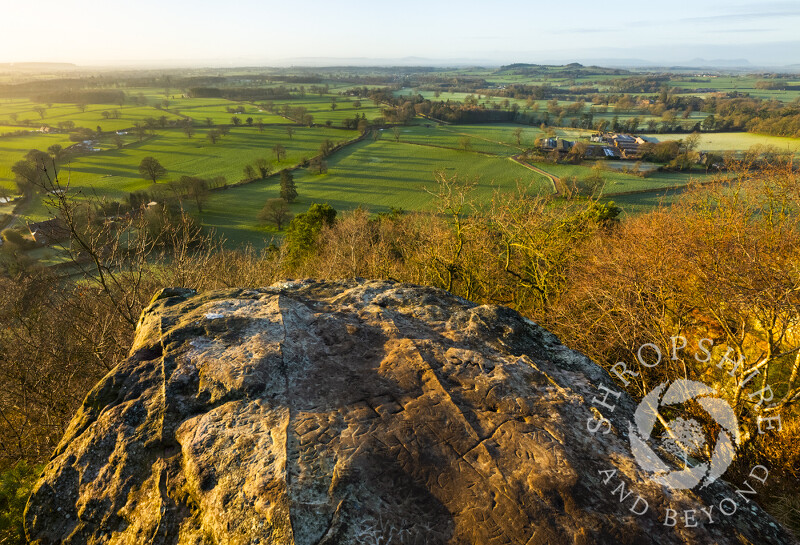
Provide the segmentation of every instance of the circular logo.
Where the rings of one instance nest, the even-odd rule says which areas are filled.
[[[723,474],[734,459],[736,446],[741,442],[736,416],[730,405],[724,400],[713,396],[716,392],[704,384],[696,381],[681,379],[670,384],[662,383],[647,394],[636,409],[629,431],[632,452],[641,469],[653,473],[651,480],[674,489],[690,489],[702,482],[704,487],[713,482]],[[694,399],[721,428],[709,460],[701,461],[702,453],[706,451],[707,441],[701,425],[696,420],[679,417],[667,421],[660,412],[660,408],[679,405]],[[660,458],[649,444],[654,444],[683,462],[683,469],[671,467]],[[659,436],[653,437],[656,421],[661,423],[665,431]]]

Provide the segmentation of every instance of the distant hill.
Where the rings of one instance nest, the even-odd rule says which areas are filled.
[[[70,63],[38,62],[23,62],[19,63],[0,63],[0,70],[5,71],[55,71],[74,70],[78,68],[78,64]]]
[[[526,75],[549,74],[557,73],[566,76],[612,75],[626,74],[629,71],[618,68],[608,68],[597,66],[585,66],[579,63],[574,62],[566,65],[546,65],[522,63],[517,63],[501,66],[496,73],[506,73],[518,75]]]

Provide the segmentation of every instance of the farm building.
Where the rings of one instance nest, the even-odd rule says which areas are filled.
[[[620,149],[610,146],[605,145],[601,146],[587,146],[586,150],[584,153],[584,158],[613,159],[620,159],[622,155]]]
[[[68,228],[60,218],[53,218],[48,220],[28,224],[27,226],[35,242],[45,245],[68,238],[70,235]]]
[[[598,133],[591,136],[591,141],[600,143],[604,143],[619,150],[619,157],[626,159],[639,158],[639,147],[648,140],[638,136],[620,133]]]
[[[574,142],[565,140],[557,137],[551,137],[549,138],[545,138],[537,139],[536,146],[545,151],[552,151],[554,150],[563,153],[567,153],[574,146]]]

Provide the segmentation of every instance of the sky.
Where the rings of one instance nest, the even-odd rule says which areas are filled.
[[[403,0],[370,2],[302,0],[231,0],[227,2],[203,0],[3,0],[3,24],[0,30],[0,62],[68,62],[84,65],[239,65],[300,64],[312,60],[335,64],[336,59],[389,61],[411,57],[431,60],[489,64],[565,62],[615,59],[674,64],[700,58],[708,60],[743,59],[757,66],[800,64],[800,1],[765,1],[673,0],[669,2],[618,3],[580,0],[565,2],[531,0],[475,1]]]

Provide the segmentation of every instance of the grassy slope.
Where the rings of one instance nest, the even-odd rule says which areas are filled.
[[[122,199],[129,192],[150,188],[152,184],[139,176],[138,165],[145,156],[155,156],[168,171],[166,181],[178,178],[183,175],[197,175],[205,177],[226,176],[230,184],[241,180],[243,167],[259,157],[267,158],[275,169],[289,167],[300,161],[302,157],[311,157],[317,153],[321,142],[328,137],[335,142],[349,140],[358,135],[355,131],[299,127],[290,141],[283,127],[269,126],[261,133],[254,127],[242,127],[233,129],[230,134],[213,145],[205,139],[205,130],[201,130],[190,140],[178,129],[161,131],[141,143],[134,143],[120,150],[112,149],[76,158],[68,165],[62,165],[60,176],[63,181],[69,178],[71,188],[75,191],[90,192],[113,199]],[[278,164],[274,159],[272,147],[279,142],[286,148],[287,157]],[[41,204],[32,208],[29,215],[36,220],[46,217],[46,209]]]
[[[527,184],[532,183],[535,190],[550,191],[551,186],[543,177],[505,158],[488,156],[475,153],[410,145],[385,138],[379,141],[365,140],[330,158],[328,173],[322,176],[298,170],[295,176],[299,197],[292,207],[294,213],[303,212],[312,202],[326,202],[338,210],[352,209],[361,206],[373,212],[385,211],[392,207],[400,207],[407,210],[430,210],[433,205],[431,197],[422,187],[434,187],[434,170],[443,170],[446,174],[479,180],[475,195],[478,200],[488,200],[495,189],[510,190],[515,189],[517,181]],[[259,243],[270,233],[255,225],[256,215],[267,199],[277,197],[279,193],[278,179],[274,176],[269,179],[222,191],[214,192],[202,217],[204,224],[214,228],[232,242],[250,242]]]

